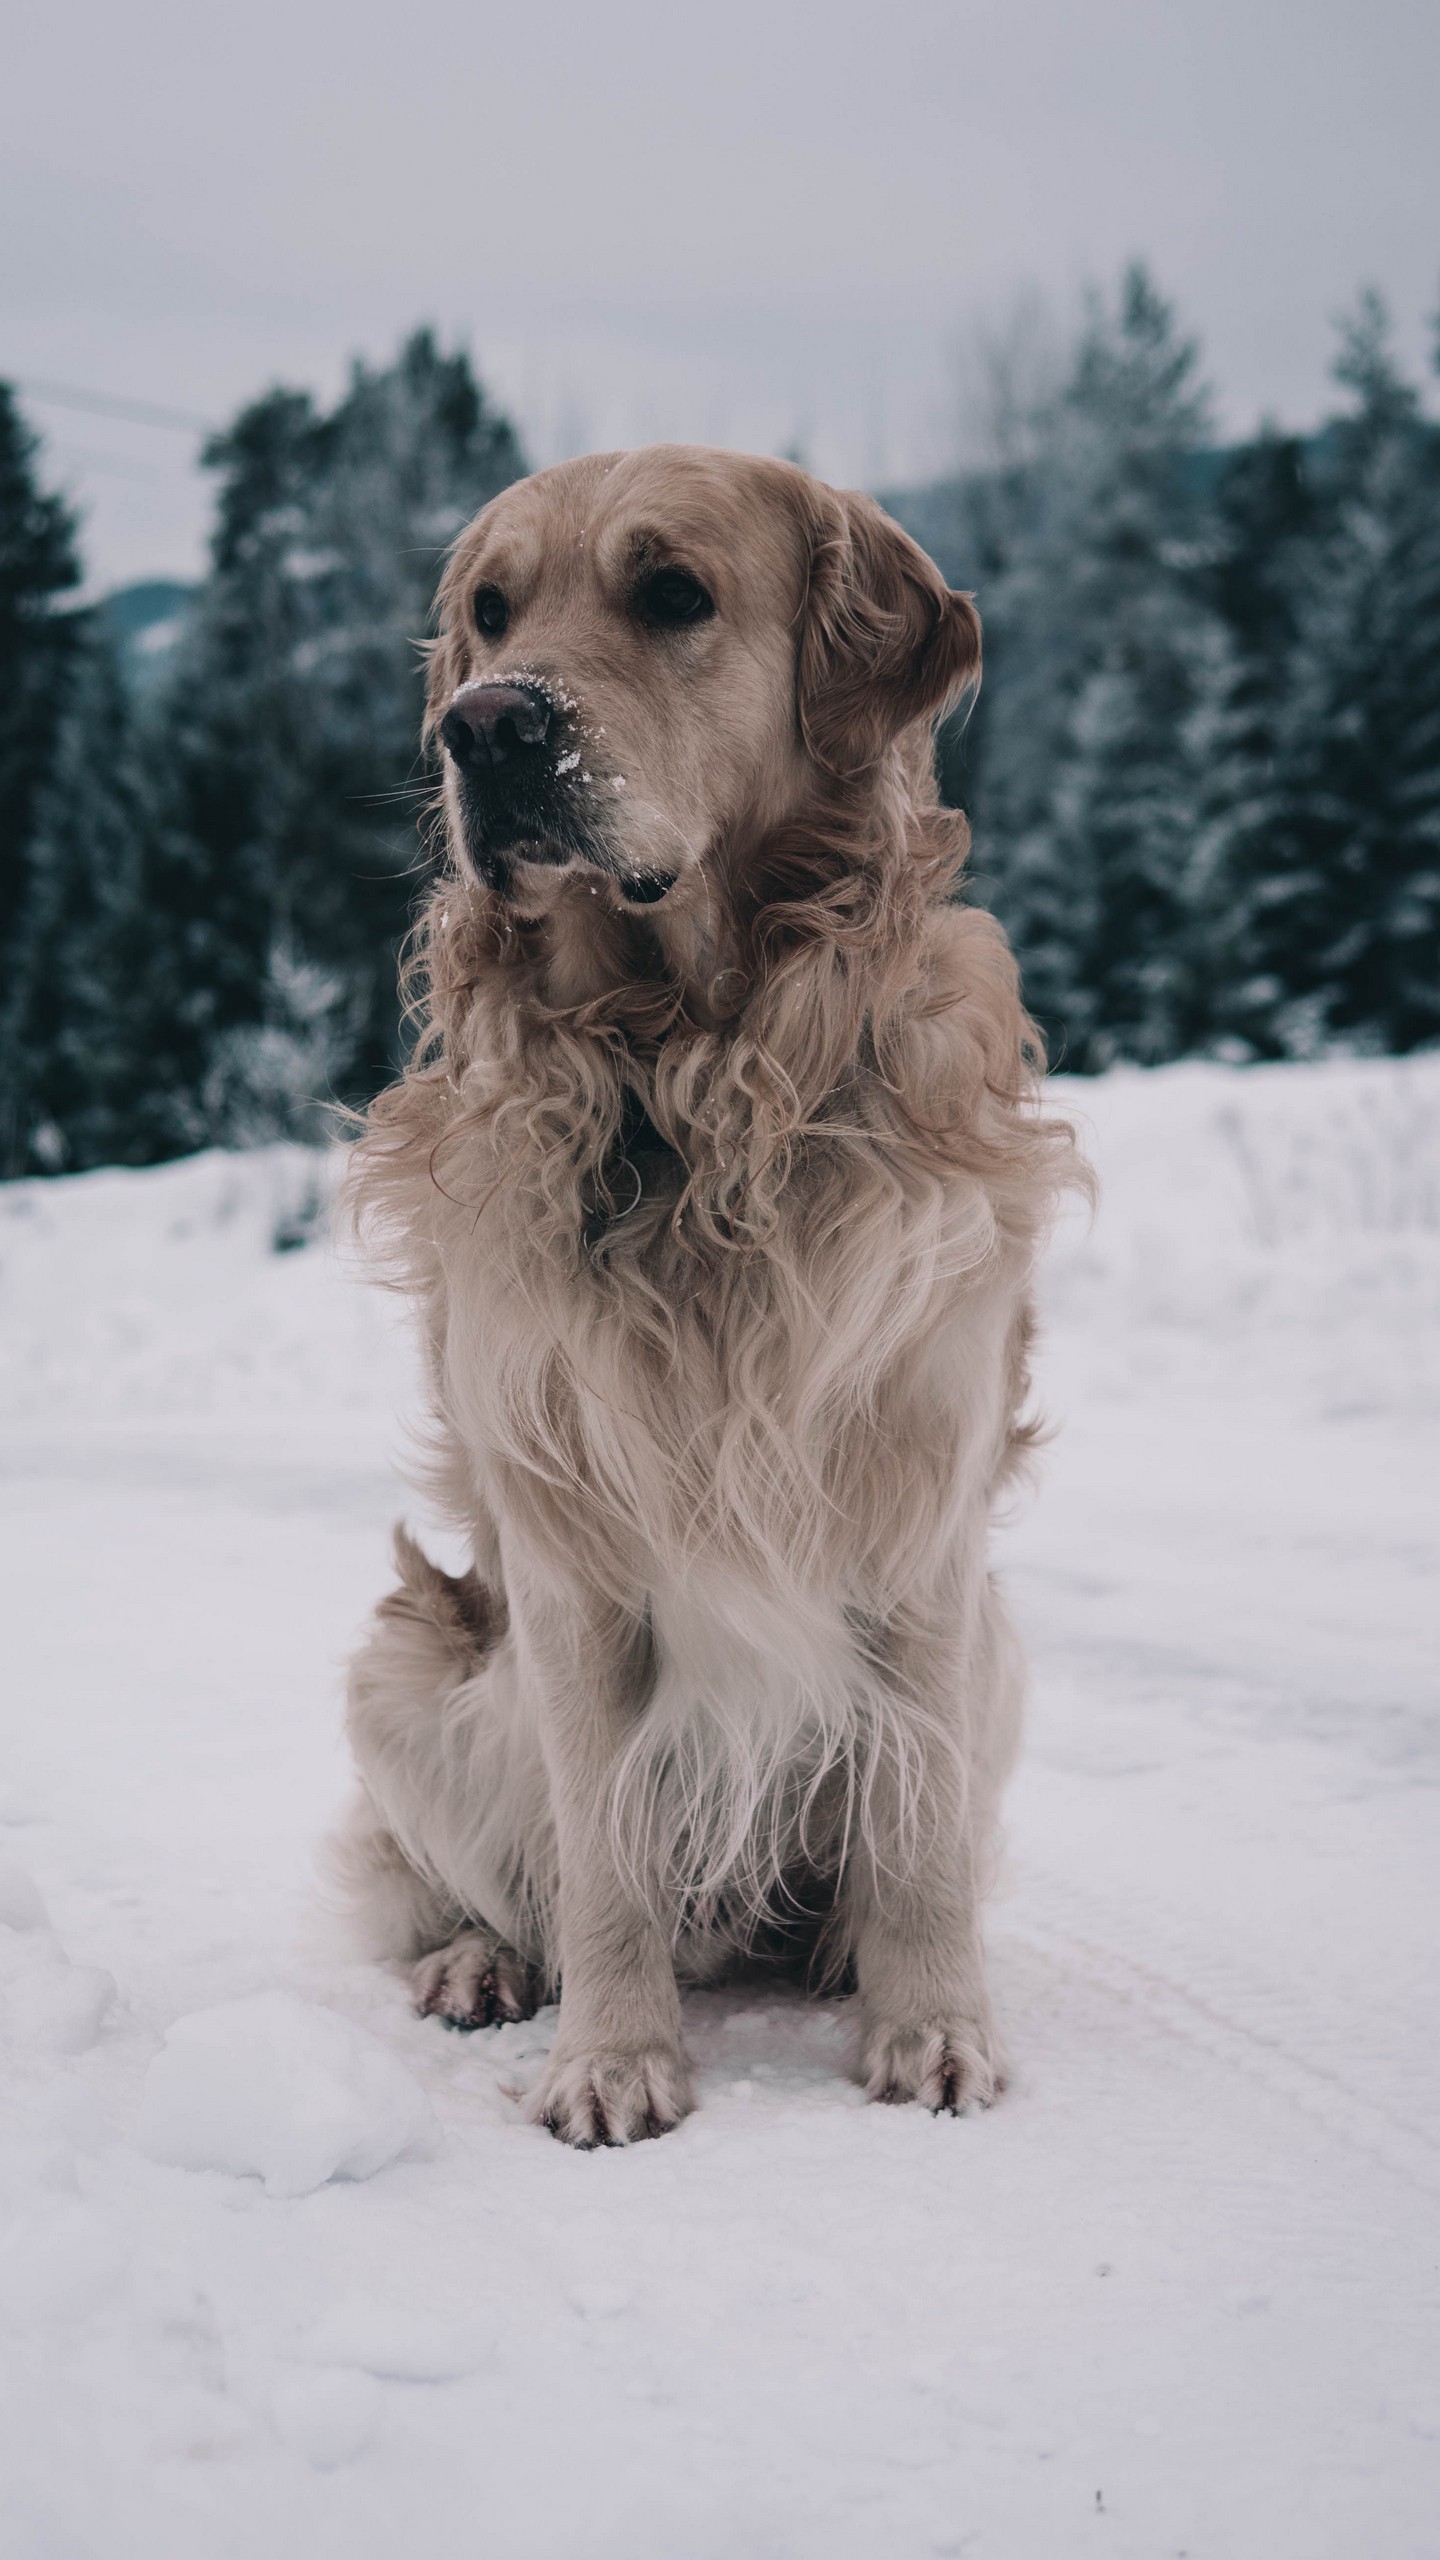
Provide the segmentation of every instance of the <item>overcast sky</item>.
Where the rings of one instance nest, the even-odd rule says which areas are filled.
[[[353,351],[380,358],[422,317],[467,342],[541,462],[588,446],[672,435],[803,451],[827,475],[890,484],[940,470],[956,454],[958,346],[1028,289],[1066,313],[1082,286],[1143,253],[1200,337],[1225,428],[1312,420],[1324,398],[1334,315],[1370,280],[1392,298],[1407,358],[1421,365],[1440,288],[1440,5],[1410,0],[756,0],[693,9],[683,0],[427,0],[424,8],[326,0],[52,0],[9,16],[0,111],[0,372],[217,418],[277,377],[334,392]],[[185,435],[33,398],[54,473],[83,503],[97,580],[195,570],[203,541],[206,496]]]

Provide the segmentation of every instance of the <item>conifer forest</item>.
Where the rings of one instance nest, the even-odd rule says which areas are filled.
[[[1331,416],[1304,436],[1269,428],[1236,446],[1215,436],[1199,354],[1143,268],[1090,302],[1052,381],[1009,406],[984,463],[925,489],[878,494],[980,605],[987,649],[982,690],[937,739],[942,790],[973,822],[968,891],[1004,918],[1052,1061],[1079,1073],[1198,1055],[1236,1061],[1415,1051],[1440,1039],[1440,428],[1394,358],[1384,306],[1367,295],[1340,328]],[[361,1102],[393,1073],[403,1042],[395,966],[426,871],[421,645],[445,548],[477,507],[529,467],[519,439],[460,354],[420,330],[381,371],[358,364],[334,408],[284,388],[255,399],[205,450],[215,498],[209,564],[162,656],[142,662],[104,600],[85,606],[82,540],[14,391],[0,384],[0,1168],[9,1175],[152,1162],[200,1148],[323,1135],[332,1104]]]

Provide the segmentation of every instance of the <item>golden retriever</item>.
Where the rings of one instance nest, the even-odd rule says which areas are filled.
[[[352,1172],[358,1214],[421,1315],[432,1396],[433,1489],[474,1558],[452,1578],[400,1537],[399,1575],[351,1669],[349,1725],[361,1792],[335,1857],[373,1953],[412,1961],[417,2005],[460,2027],[519,2017],[559,1990],[559,2024],[532,2113],[579,2147],[664,2132],[692,2106],[677,1985],[757,1962],[859,1986],[863,2080],[872,2097],[956,2111],[1000,2086],[979,1924],[1001,1789],[1017,1744],[1022,1667],[986,1558],[990,1511],[1024,1451],[1029,1272],[1059,1184],[1077,1176],[1071,1133],[1039,1112],[1039,1049],[997,924],[953,898],[968,832],[936,799],[931,727],[979,678],[977,615],[878,506],[778,461],[664,445],[566,463],[508,489],[459,538],[442,583],[427,724],[443,755],[444,868],[417,932],[414,1061],[372,1108]]]

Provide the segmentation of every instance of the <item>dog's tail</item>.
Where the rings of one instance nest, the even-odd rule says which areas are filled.
[[[376,1615],[399,1633],[408,1630],[427,1651],[438,1637],[446,1652],[455,1658],[457,1678],[467,1676],[492,1648],[502,1630],[502,1610],[494,1592],[473,1569],[454,1577],[432,1561],[401,1523],[393,1532],[393,1551],[400,1584],[379,1602]]]
[[[320,1856],[324,1898],[334,1915],[344,1915],[347,1940],[370,1957],[410,1959],[445,1941],[464,1920],[460,1906],[425,1858],[423,1824],[410,1821],[418,1806],[413,1762],[417,1733],[430,1732],[503,1634],[504,1604],[475,1571],[453,1576],[431,1561],[402,1526],[393,1536],[398,1583],[379,1603],[370,1627],[348,1667],[347,1722],[360,1784],[348,1817]]]

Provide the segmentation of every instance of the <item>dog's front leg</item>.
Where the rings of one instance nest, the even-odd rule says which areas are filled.
[[[611,1813],[615,1769],[643,1708],[650,1647],[642,1624],[620,1612],[547,1599],[527,1614],[527,1652],[533,1669],[550,1781],[558,1854],[558,1940],[561,1999],[557,2039],[531,2106],[532,2118],[578,2148],[627,2143],[670,2130],[694,2103],[682,2043],[671,1939],[643,1877],[628,1873],[615,1839]]]
[[[878,1746],[868,1772],[863,1820],[847,1867],[845,1898],[862,2006],[862,2070],[868,2096],[884,2102],[918,2101],[937,2112],[959,2112],[972,2103],[989,2105],[1003,2085],[985,1974],[980,1922],[980,1879],[994,1814],[996,1721],[1012,1722],[1018,1703],[1004,1693],[1008,1674],[986,1629],[973,1645],[957,1645],[912,1631],[892,1643],[901,1747]]]

